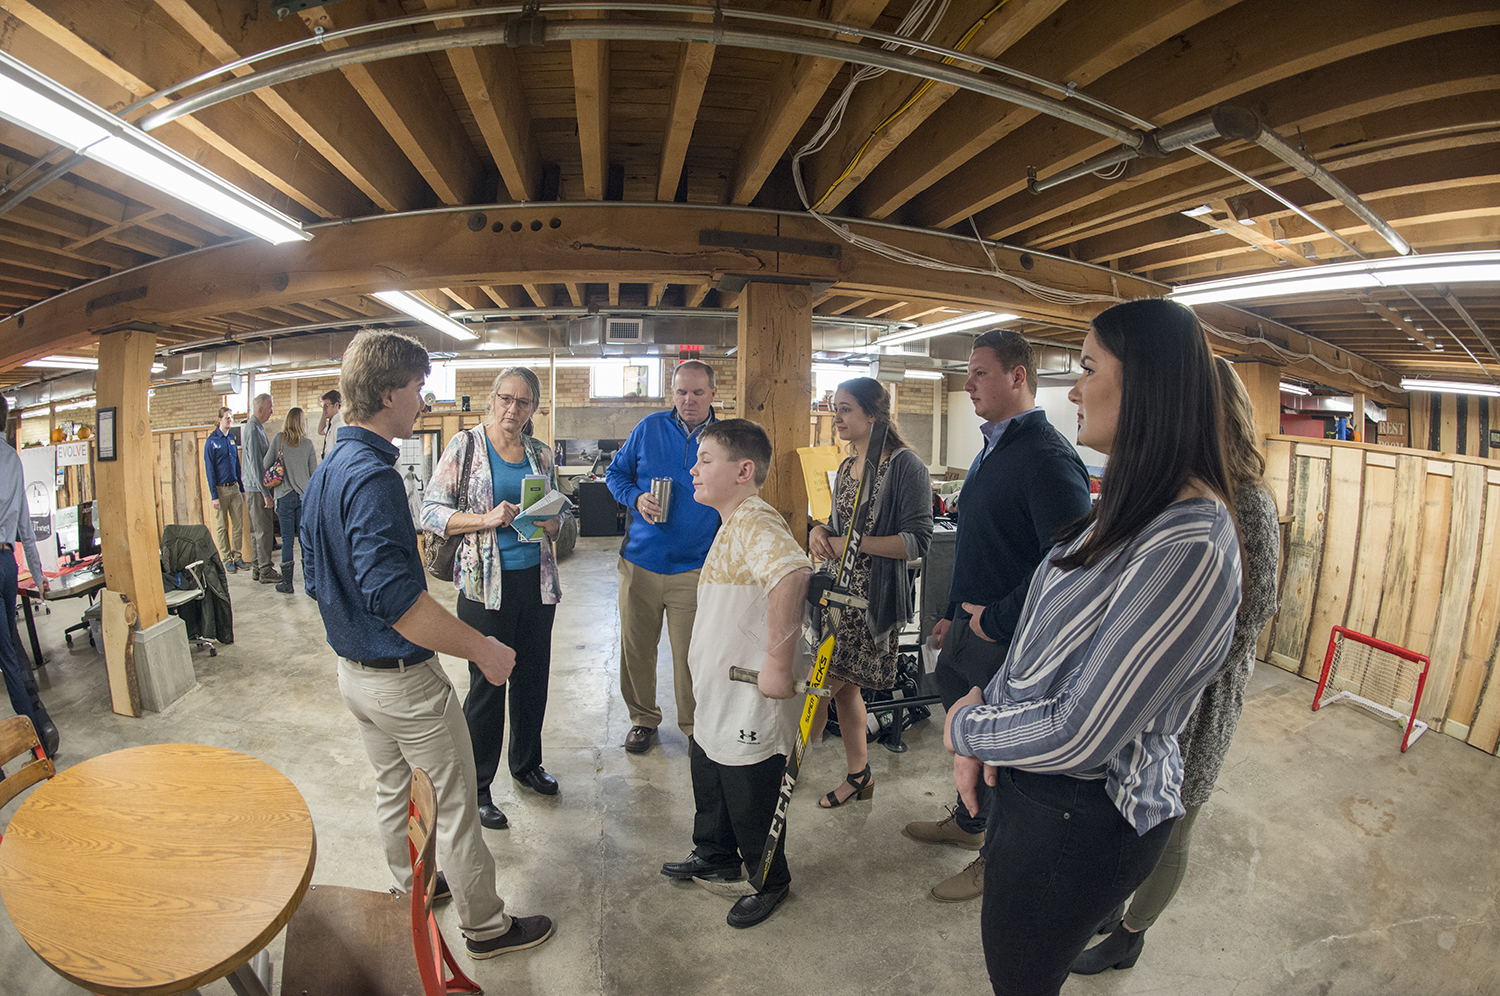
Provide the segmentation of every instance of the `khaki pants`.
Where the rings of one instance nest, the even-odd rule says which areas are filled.
[[[664,715],[656,703],[657,658],[663,612],[666,616],[668,635],[672,650],[678,726],[685,734],[692,736],[695,704],[687,657],[696,611],[696,592],[700,573],[699,569],[676,574],[657,574],[621,559],[618,563],[621,624],[621,647],[620,688],[633,725],[657,729]]]
[[[219,506],[215,511],[216,542],[224,564],[228,565],[241,559],[243,546],[244,501],[239,485],[231,484],[218,486],[217,493]],[[230,539],[230,526],[232,522],[232,545]]]
[[[272,555],[275,537],[276,514],[274,508],[265,507],[265,494],[249,492],[245,498],[252,539],[252,566],[258,571],[273,568]]]
[[[340,657],[337,682],[344,701],[357,720],[363,744],[376,776],[376,819],[395,887],[409,893],[413,883],[407,840],[411,769],[421,767],[433,781],[436,799],[436,856],[449,884],[463,934],[476,941],[501,936],[512,926],[496,889],[496,868],[493,856],[483,838],[477,808],[478,783],[472,747],[462,707],[435,654],[426,661],[405,669],[370,669]]]

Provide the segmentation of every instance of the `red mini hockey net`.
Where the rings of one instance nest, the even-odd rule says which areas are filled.
[[[1429,727],[1416,717],[1430,662],[1427,656],[1336,625],[1332,630],[1312,710],[1340,701],[1347,701],[1400,724],[1404,731],[1401,748],[1403,753]]]

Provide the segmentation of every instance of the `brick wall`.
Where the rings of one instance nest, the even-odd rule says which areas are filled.
[[[222,401],[222,396],[215,392],[211,380],[161,386],[153,389],[153,394],[149,400],[149,407],[153,430],[169,428],[215,424]]]

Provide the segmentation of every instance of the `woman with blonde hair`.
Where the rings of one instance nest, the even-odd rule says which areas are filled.
[[[544,476],[550,489],[558,487],[552,450],[532,435],[532,420],[540,401],[540,384],[534,372],[522,365],[501,370],[493,381],[487,422],[452,437],[423,496],[421,528],[441,536],[464,536],[454,563],[458,619],[514,649],[517,661],[508,681],[500,686],[486,681],[475,664],[470,662],[470,688],[463,707],[473,747],[478,779],[478,801],[481,824],[494,830],[508,827],[508,817],[494,804],[491,784],[498,770],[508,708],[510,724],[508,764],[512,779],[543,795],[556,795],[559,783],[542,766],[541,734],[547,702],[552,628],[561,592],[552,543],[563,523],[562,515],[544,522],[545,537],[538,542],[523,540],[512,524],[521,509],[523,478],[534,475]],[[460,482],[467,476],[465,510],[459,511]]]
[[[1177,739],[1184,769],[1181,799],[1186,812],[1174,824],[1162,856],[1149,877],[1137,888],[1126,913],[1123,902],[1100,927],[1109,937],[1076,957],[1071,972],[1094,975],[1110,968],[1132,968],[1143,949],[1145,933],[1174,897],[1186,871],[1192,827],[1203,804],[1208,801],[1235,732],[1243,708],[1245,687],[1254,669],[1256,644],[1263,628],[1277,609],[1277,582],[1280,538],[1277,508],[1262,481],[1265,461],[1250,399],[1232,364],[1222,357],[1215,358],[1224,417],[1221,432],[1225,467],[1232,486],[1242,565],[1242,596],[1227,660],[1207,687]]]
[[[283,481],[273,489],[273,495],[282,540],[281,579],[275,586],[276,592],[293,593],[293,550],[301,520],[302,496],[318,463],[317,449],[306,433],[304,410],[295,406],[286,413],[282,429],[271,440],[263,460],[261,471],[263,475],[280,459],[284,469]]]

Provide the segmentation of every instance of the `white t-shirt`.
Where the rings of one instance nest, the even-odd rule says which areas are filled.
[[[325,458],[335,442],[338,429],[345,425],[340,409],[331,419],[323,437],[320,459]]]
[[[796,737],[801,698],[775,700],[764,697],[755,684],[731,681],[728,670],[734,666],[758,670],[764,665],[768,641],[769,592],[789,573],[814,566],[794,539],[780,513],[758,496],[745,500],[721,526],[705,560],[697,590],[697,607],[688,658],[695,699],[694,739],[713,762],[740,767],[757,763],[779,754],[789,754]]]

